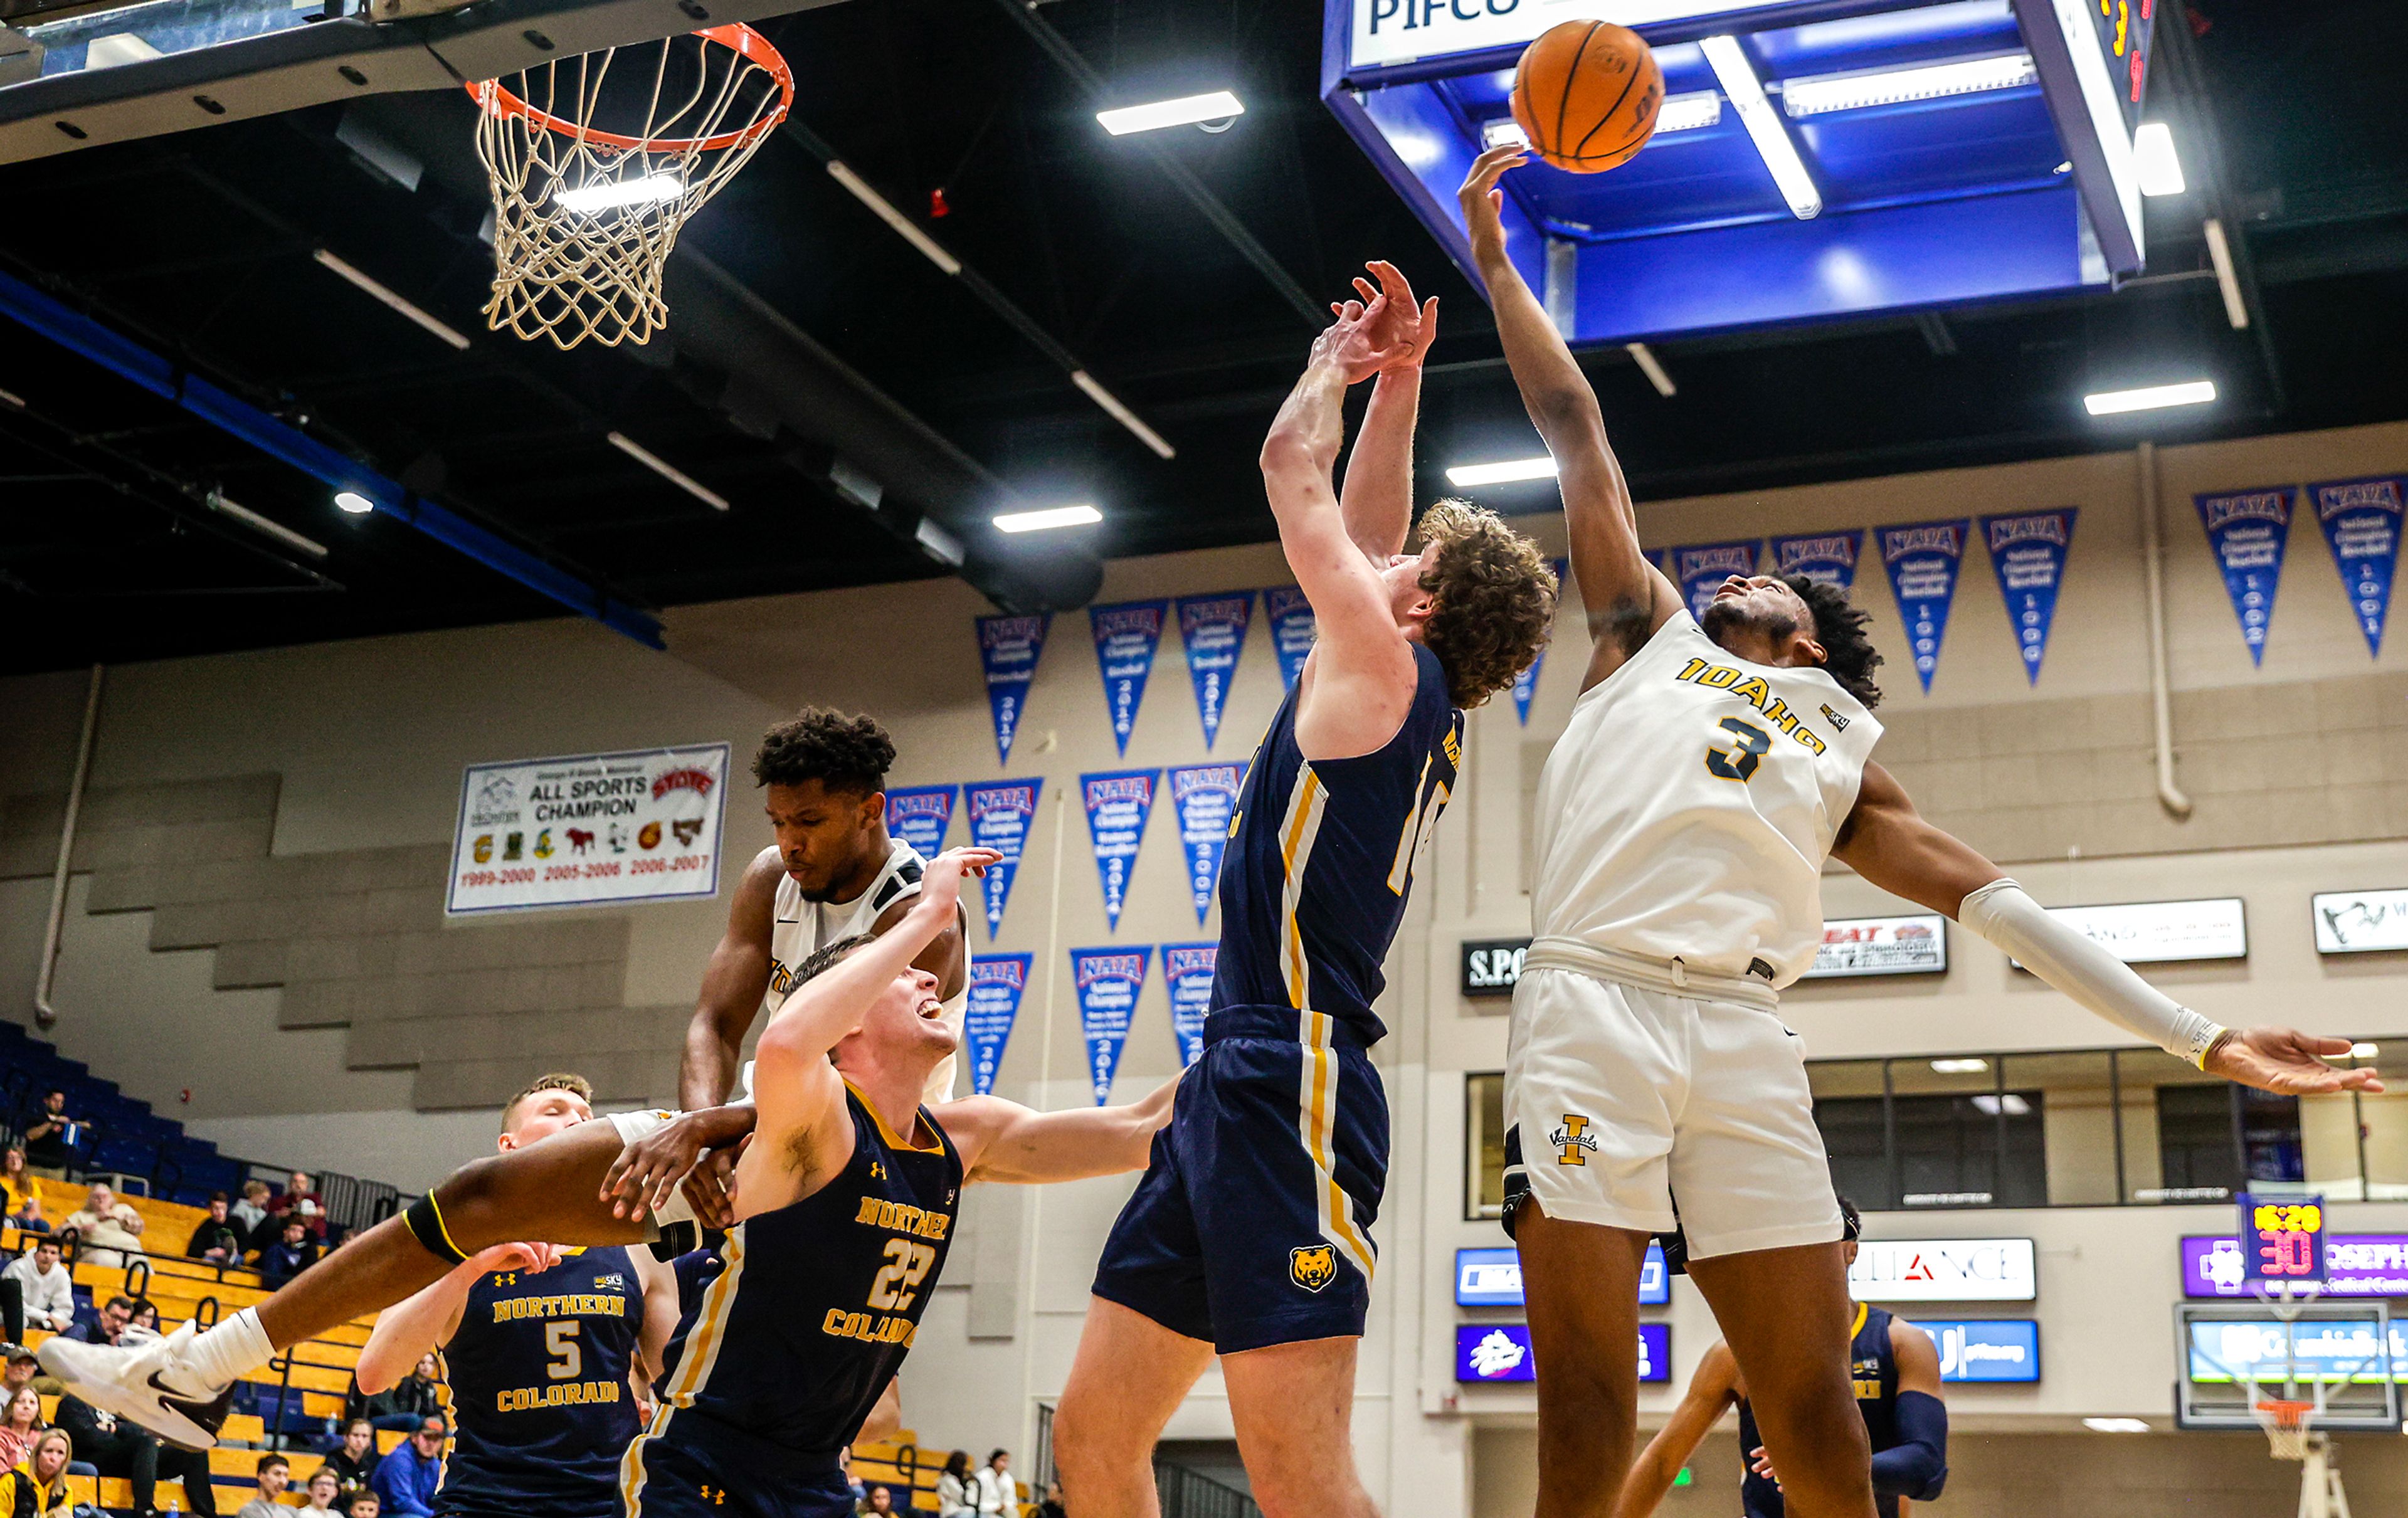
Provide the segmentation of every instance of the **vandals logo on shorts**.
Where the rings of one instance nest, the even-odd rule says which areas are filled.
[[[1325,1288],[1334,1280],[1336,1273],[1336,1257],[1333,1246],[1324,1243],[1318,1246],[1295,1248],[1291,1252],[1291,1276],[1296,1283],[1308,1291],[1317,1293]]]
[[[1560,1125],[1549,1134],[1548,1141],[1559,1149],[1558,1165],[1581,1167],[1586,1165],[1584,1152],[1596,1153],[1599,1147],[1598,1139],[1586,1132],[1591,1121],[1586,1116],[1566,1113]]]

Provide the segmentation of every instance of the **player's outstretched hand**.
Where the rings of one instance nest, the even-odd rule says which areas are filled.
[[[1313,366],[1333,365],[1340,368],[1349,386],[1398,364],[1411,351],[1389,326],[1390,301],[1383,291],[1367,304],[1354,299],[1332,306],[1336,320],[1315,338],[1309,363]]]
[[[2273,1026],[2258,1026],[2234,1030],[2213,1048],[2204,1064],[2205,1071],[2248,1086],[2283,1095],[2318,1095],[2352,1091],[2380,1093],[2386,1088],[2372,1069],[2341,1069],[2327,1064],[2326,1059],[2347,1056],[2352,1047],[2348,1038],[2308,1035],[2298,1030]]]
[[[719,1230],[731,1227],[736,1220],[734,1207],[735,1166],[752,1138],[748,1134],[738,1144],[707,1153],[681,1181],[681,1190],[701,1226]]]
[[[727,1189],[724,1177],[734,1153],[729,1147],[750,1135],[752,1108],[731,1105],[687,1113],[623,1149],[606,1174],[599,1198],[611,1206],[613,1217],[638,1223],[666,1205],[683,1181],[690,1200],[712,1196],[720,1199],[717,1212],[706,1214],[698,1205],[697,1217],[708,1226],[724,1227]],[[716,1162],[719,1180],[692,1185],[692,1178]]]
[[[1774,1482],[1776,1489],[1780,1487],[1779,1478],[1765,1447],[1759,1446],[1748,1453],[1750,1467],[1756,1474]]]
[[[500,1271],[521,1270],[530,1274],[538,1274],[555,1265],[561,1256],[560,1246],[541,1242],[521,1241],[492,1246],[470,1257],[471,1273],[480,1275]]]
[[[1378,286],[1358,276],[1354,280],[1373,344],[1393,355],[1382,365],[1386,371],[1419,368],[1435,335],[1438,296],[1418,303],[1408,279],[1396,266],[1383,261],[1371,261],[1366,266],[1379,280]],[[1343,315],[1349,303],[1331,303],[1332,315]],[[1378,311],[1376,322],[1369,313]]]
[[[1503,237],[1501,218],[1502,192],[1498,183],[1504,173],[1527,162],[1525,148],[1509,142],[1488,150],[1476,158],[1457,195],[1475,256],[1485,247],[1501,248]]]
[[[965,877],[982,877],[987,869],[1004,858],[998,851],[976,847],[964,847],[946,851],[928,862],[923,874],[920,908],[932,912],[942,912],[949,923]]]

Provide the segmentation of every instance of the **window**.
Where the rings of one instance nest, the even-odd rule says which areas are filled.
[[[1503,1197],[1504,1130],[1502,1093],[1504,1077],[1501,1073],[1471,1074],[1467,1078],[1465,1217],[1469,1220],[1501,1218]]]

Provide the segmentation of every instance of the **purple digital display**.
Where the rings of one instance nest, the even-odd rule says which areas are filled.
[[[2326,1278],[2324,1294],[2334,1297],[2408,1296],[2408,1234],[2333,1234],[2325,1239]],[[2250,1295],[2244,1273],[2246,1262],[2241,1242],[2230,1236],[2186,1236],[2180,1240],[2184,1295],[2190,1298],[2243,1297]]]
[[[1456,1379],[1459,1382],[1532,1382],[1535,1378],[1527,1326],[1521,1324],[1461,1324],[1456,1326],[1457,1361]],[[1641,1382],[1665,1382],[1670,1380],[1669,1323],[1641,1323],[1637,1341],[1639,1379]]]

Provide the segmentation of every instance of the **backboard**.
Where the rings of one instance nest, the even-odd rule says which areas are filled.
[[[2259,1426],[2254,1411],[2257,1402],[2279,1398],[2321,1404],[2305,1426],[2325,1431],[2395,1431],[2401,1426],[2401,1384],[2408,1376],[2408,1337],[2381,1300],[2277,1300],[2185,1302],[2174,1308],[2176,1361],[2175,1418],[2182,1429],[2253,1430]]]

